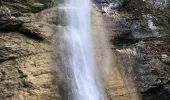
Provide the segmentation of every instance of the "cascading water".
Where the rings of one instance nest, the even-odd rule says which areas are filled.
[[[101,87],[99,78],[97,74],[97,71],[93,54],[93,50],[90,27],[91,25],[90,19],[91,15],[91,1],[89,0],[65,0],[64,7],[60,8],[64,14],[64,16],[62,20],[65,20],[65,26],[64,31],[62,34],[62,39],[60,44],[60,48],[62,52],[61,56],[64,67],[65,78],[67,86],[65,86],[67,92],[68,92],[65,98],[67,100],[104,100],[104,95]]]

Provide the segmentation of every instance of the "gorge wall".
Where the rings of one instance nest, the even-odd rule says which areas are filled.
[[[113,100],[166,100],[170,99],[170,93],[169,80],[170,70],[169,66],[170,62],[169,34],[170,22],[169,1],[167,0],[96,0],[92,15],[92,28],[94,32],[94,39],[96,46],[96,55],[97,63],[101,72],[101,77],[106,81],[104,81],[106,92],[108,99]],[[60,32],[57,30],[62,27],[58,24],[61,23],[60,18],[64,16],[58,12],[57,6],[61,4],[62,0],[1,0],[0,3],[0,100],[62,100],[63,89],[62,76],[61,70],[59,70],[60,64],[60,60],[54,44],[57,48]]]
[[[113,32],[110,32],[111,41],[114,46],[112,49],[115,53],[116,59],[118,64],[122,63],[123,66],[117,68],[122,73],[124,78],[128,80],[127,84],[131,84],[129,82],[133,82],[141,99],[144,100],[169,100],[169,0],[112,0],[108,1],[106,0],[97,1],[97,2],[103,13],[107,18],[111,18],[112,23],[111,27]]]
[[[53,48],[53,41],[54,39],[53,34],[55,34],[57,30],[56,25],[58,24],[57,13],[56,9],[52,9],[51,7],[58,4],[59,0],[55,2],[51,0],[1,0],[0,3],[0,82],[0,100],[50,100],[55,99],[55,100],[60,98],[59,93],[57,93],[57,78],[56,76],[57,70],[54,63],[55,55],[53,56],[54,51]]]

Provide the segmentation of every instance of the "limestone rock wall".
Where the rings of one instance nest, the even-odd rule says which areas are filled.
[[[54,40],[53,35],[57,33],[56,27],[58,19],[58,15],[57,10],[51,7],[59,3],[60,1],[55,0],[55,2],[52,0],[1,0],[0,3],[0,82],[0,100],[59,100],[60,98],[57,85],[57,70],[56,61],[54,61],[56,58],[53,47]]]

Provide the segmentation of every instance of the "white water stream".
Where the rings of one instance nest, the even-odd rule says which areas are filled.
[[[101,87],[100,83],[100,79],[99,79],[94,58],[93,48],[93,44],[91,36],[91,28],[90,30],[91,22],[91,18],[90,20],[91,14],[91,1],[89,0],[65,0],[64,7],[62,7],[65,17],[61,20],[65,20],[66,24],[64,30],[62,34],[63,42],[61,46],[61,50],[62,48],[64,53],[62,57],[64,65],[65,73],[66,73],[65,77],[67,81],[68,91],[67,96],[71,96],[66,98],[68,99],[66,100],[104,100],[104,94]],[[66,50],[63,49],[68,49]]]

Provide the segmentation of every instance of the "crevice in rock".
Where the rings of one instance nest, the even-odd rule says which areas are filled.
[[[13,57],[6,59],[1,59],[0,62],[1,63],[8,61],[10,61],[23,58],[35,55],[46,53],[52,53],[54,51],[47,51],[45,52],[41,52],[29,54],[22,56],[17,57]]]
[[[167,89],[162,85],[152,88],[150,88],[150,89],[142,93],[143,96],[142,97],[143,100],[168,100],[170,97],[170,92],[169,94],[170,91]]]
[[[14,60],[18,57],[10,57],[12,58],[5,59],[1,59],[0,62],[1,63],[5,62],[6,61]]]
[[[20,31],[20,33],[27,37],[31,39],[33,39],[40,42],[44,41],[44,38],[40,36],[37,34],[30,32],[28,32],[24,31],[26,32]]]

